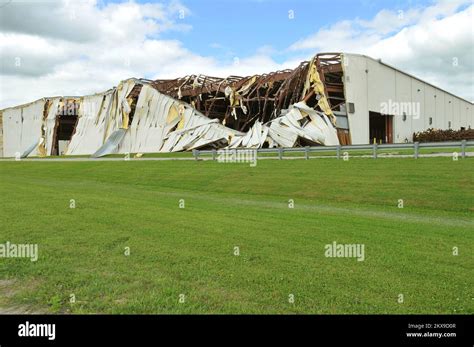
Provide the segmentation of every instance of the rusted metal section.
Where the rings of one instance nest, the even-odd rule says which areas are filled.
[[[209,118],[219,119],[221,123],[233,129],[244,132],[248,131],[256,121],[265,123],[280,116],[284,111],[297,102],[304,101],[309,106],[319,111],[325,111],[320,108],[320,101],[322,97],[327,99],[331,108],[336,108],[343,103],[342,68],[340,54],[317,55],[311,62],[307,61],[301,63],[296,69],[278,71],[266,74],[243,77],[233,76],[222,78],[199,75],[193,75],[171,80],[157,80],[152,82],[152,86],[160,92],[188,103]],[[324,95],[320,95],[309,79],[310,66],[314,63],[324,86]]]

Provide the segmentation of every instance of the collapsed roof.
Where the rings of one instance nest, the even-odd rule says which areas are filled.
[[[224,79],[200,75],[188,76],[172,80],[144,80],[130,79],[122,82],[116,87],[103,93],[77,98],[45,98],[30,104],[4,110],[4,156],[52,155],[61,154],[59,150],[60,141],[68,142],[63,154],[101,156],[113,153],[139,153],[184,151],[201,148],[239,148],[290,147],[306,145],[335,145],[351,142],[345,129],[338,129],[334,111],[344,107],[343,74],[340,54],[322,54],[314,57],[311,61],[301,63],[296,69],[246,77],[232,76]]]
[[[334,121],[334,115],[332,110],[337,109],[344,100],[343,92],[341,54],[322,54],[314,57],[312,61],[301,63],[296,69],[279,71],[267,74],[245,77],[231,76],[227,78],[221,78],[199,75],[193,75],[171,80],[158,80],[150,82],[157,90],[176,99],[185,101],[210,118],[217,118],[225,125],[240,131],[247,131],[255,120],[265,123],[278,117],[283,110],[298,102],[303,101],[309,106],[323,112]]]

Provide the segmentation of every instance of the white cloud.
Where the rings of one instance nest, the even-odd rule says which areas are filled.
[[[313,52],[335,51],[365,54],[375,58],[379,58],[401,69],[469,100],[474,100],[474,39],[473,14],[474,6],[470,1],[456,0],[441,0],[426,8],[416,8],[401,12],[384,10],[380,12],[370,21],[357,19],[338,22],[294,43],[288,50],[295,52],[311,50]],[[452,63],[458,61],[458,65]]]
[[[35,100],[44,96],[67,95],[84,95],[107,90],[122,80],[130,77],[161,78],[174,78],[190,74],[204,74],[216,76],[248,75],[293,67],[298,63],[277,64],[269,57],[273,50],[268,46],[261,47],[252,57],[243,57],[235,61],[220,62],[212,57],[201,56],[186,49],[180,41],[160,39],[160,33],[172,30],[190,30],[190,26],[181,19],[191,15],[190,10],[175,0],[165,4],[142,4],[130,2],[97,6],[97,1],[52,1],[26,7],[24,2],[10,4],[2,9],[0,32],[1,73],[0,82],[0,108],[8,107]],[[17,66],[18,57],[21,65]]]
[[[18,2],[3,4],[0,21],[0,55],[1,59],[0,94],[0,107],[6,107],[34,100],[44,96],[57,95],[79,95],[97,92],[108,89],[122,80],[131,77],[144,77],[154,75],[162,69],[169,70],[168,64],[174,65],[175,71],[179,72],[178,61],[184,62],[185,58],[203,60],[184,48],[180,42],[171,40],[159,40],[159,34],[165,31],[191,29],[179,17],[191,15],[188,9],[175,0],[167,4],[141,4],[130,2],[116,4],[112,3],[103,7],[97,6],[96,1],[49,1],[40,3]]]
[[[39,76],[45,73],[52,72],[55,65],[65,62],[72,56],[65,48],[64,46],[56,45],[41,37],[22,34],[0,33],[1,71],[2,75],[16,75]]]

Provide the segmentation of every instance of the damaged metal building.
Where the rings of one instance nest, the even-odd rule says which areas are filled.
[[[91,155],[97,157],[115,153],[149,153],[186,151],[205,148],[248,148],[364,144],[374,141],[386,143],[412,141],[413,133],[430,128],[449,129],[467,128],[474,124],[473,104],[455,96],[381,62],[362,55],[334,53],[317,54],[311,61],[303,62],[296,69],[246,77],[231,76],[224,78],[194,75],[172,80],[157,80],[131,79],[121,82],[117,87],[102,93],[81,97],[56,97],[44,98],[28,104],[2,110],[0,117],[0,153],[5,157],[49,156],[54,155]]]

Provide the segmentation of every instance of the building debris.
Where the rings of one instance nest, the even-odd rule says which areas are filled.
[[[397,143],[469,136],[474,123],[474,108],[473,103],[378,60],[358,54],[324,53],[302,63],[294,69],[244,77],[232,76],[225,78],[196,75],[167,80],[128,79],[106,92],[80,97],[48,97],[23,105],[0,110],[0,155],[7,157],[66,155],[85,155],[102,156],[114,153],[134,153],[141,156],[145,153],[189,151],[196,149],[223,149],[365,144],[370,143]],[[431,128],[450,131],[446,133],[423,132]],[[404,108],[408,104],[416,107]]]
[[[211,148],[217,149],[228,148],[292,147],[306,145],[339,145],[336,115],[332,111],[340,105],[336,94],[343,94],[341,78],[333,77],[342,72],[340,55],[318,55],[309,62],[303,62],[296,69],[246,77],[231,76],[227,78],[218,78],[200,75],[188,76],[173,80],[157,80],[131,79],[123,81],[116,87],[103,93],[81,97],[62,97],[44,98],[29,104],[3,110],[4,136],[4,156],[90,155],[97,157],[115,153],[141,153],[189,151],[194,149]]]
[[[474,140],[474,129],[471,129],[471,127],[466,128],[462,128],[459,130],[448,129],[446,130],[439,130],[431,128],[427,130],[422,132],[414,133],[413,137],[415,142],[436,142],[455,141],[470,140]]]

